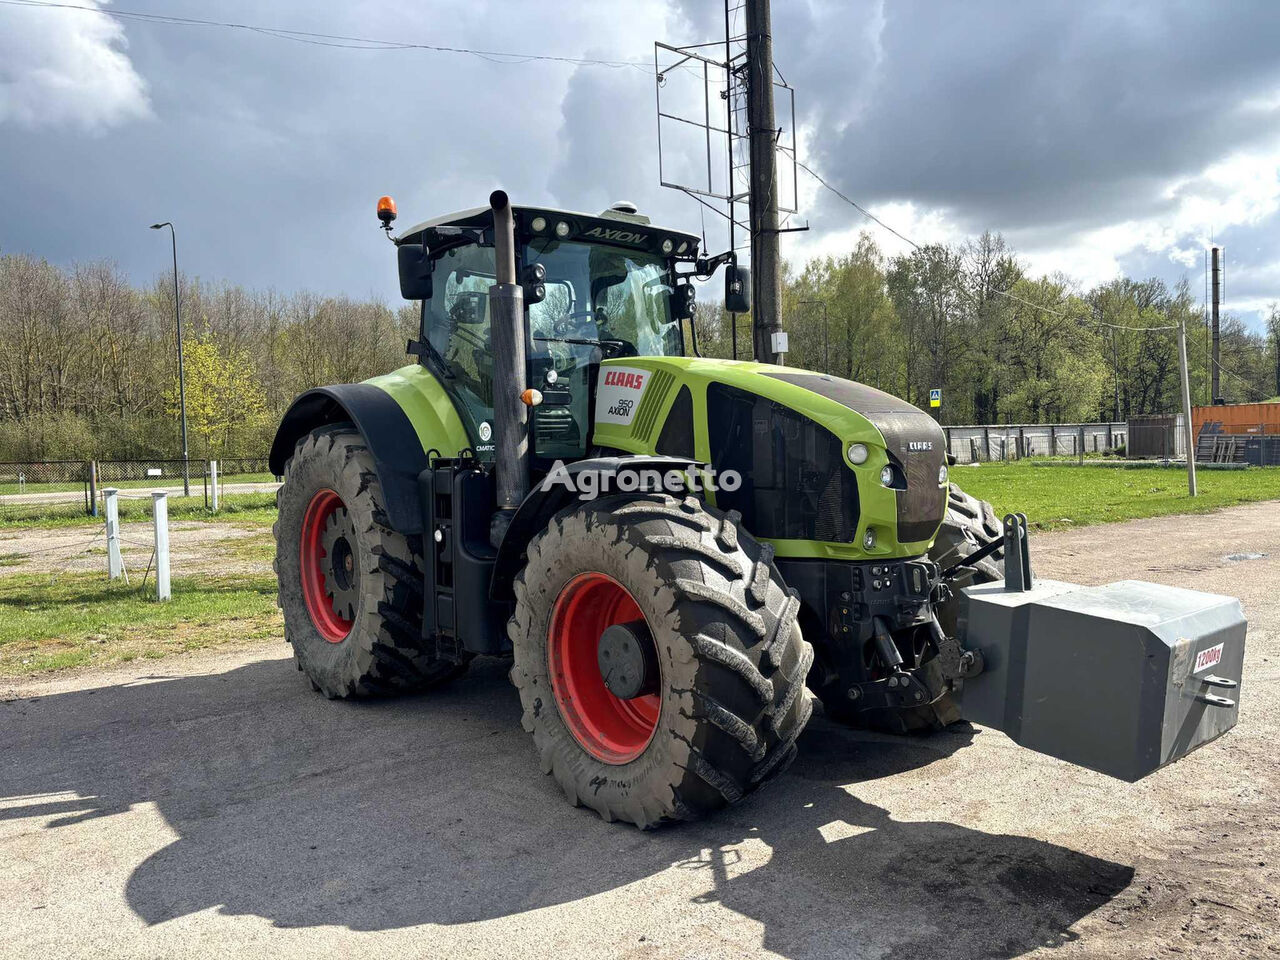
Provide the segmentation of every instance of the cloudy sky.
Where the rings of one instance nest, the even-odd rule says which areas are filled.
[[[163,218],[176,222],[184,271],[254,286],[395,297],[394,261],[376,228],[374,201],[383,192],[398,198],[403,223],[482,203],[496,185],[520,201],[593,211],[624,197],[667,224],[702,230],[698,205],[658,184],[652,43],[722,40],[724,8],[713,0],[566,2],[379,0],[219,0],[67,0],[85,6],[445,46],[612,61],[608,64],[522,62],[416,49],[350,49],[281,39],[248,30],[145,22],[71,10],[35,9],[3,0],[0,9],[0,252],[29,252],[58,262],[109,257],[142,282],[166,267],[167,242],[145,226]],[[1064,271],[1086,285],[1123,273],[1203,284],[1202,252],[1211,236],[1228,250],[1228,307],[1252,321],[1280,291],[1280,3],[1129,0],[1123,3],[777,0],[774,13],[775,59],[795,90],[801,158],[848,194],[918,241],[954,241],[987,228],[1003,232],[1034,271]],[[791,259],[843,250],[866,224],[856,212],[800,174],[798,219],[812,230],[787,236],[784,251]],[[705,159],[673,135],[663,161],[682,176]],[[673,103],[689,93],[687,71],[664,89]],[[719,220],[707,217],[710,246],[725,244]],[[888,252],[902,248],[892,236],[876,233]]]

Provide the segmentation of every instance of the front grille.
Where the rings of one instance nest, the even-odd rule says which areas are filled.
[[[945,462],[946,445],[943,430],[932,417],[905,401],[866,385],[806,371],[768,374],[772,378],[796,385],[840,403],[867,418],[882,434],[891,458],[903,469],[907,480],[907,488],[896,493],[896,514],[898,539],[902,544],[928,540],[934,536],[945,514],[947,499],[945,489],[938,482],[939,471]]]
[[[730,492],[721,484],[716,496],[719,507],[741,511],[745,527],[755,536],[772,539],[792,539],[847,543],[855,540],[860,512],[855,474],[844,463],[841,443],[835,435],[793,410],[768,399],[721,383],[708,386],[707,399],[711,465],[719,474],[730,469],[741,475],[741,487]]]

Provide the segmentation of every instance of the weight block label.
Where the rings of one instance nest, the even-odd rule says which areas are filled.
[[[1216,665],[1221,661],[1224,647],[1223,642],[1201,651],[1197,655],[1192,673],[1197,674]]]

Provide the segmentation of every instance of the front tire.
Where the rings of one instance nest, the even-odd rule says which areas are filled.
[[[318,428],[301,439],[285,467],[284,482],[278,493],[278,518],[274,527],[279,601],[284,616],[286,640],[293,646],[296,661],[316,689],[331,698],[383,695],[423,689],[453,678],[467,666],[436,658],[424,649],[421,633],[424,582],[420,537],[407,537],[389,528],[380,484],[370,451],[353,425],[344,423]]]
[[[1004,535],[1003,524],[997,517],[991,504],[971,496],[953,483],[949,487],[947,512],[928,557],[945,570],[993,542],[1002,540]],[[995,553],[960,571],[952,582],[953,596],[945,603],[936,607],[941,625],[948,635],[955,636],[959,603],[954,591],[976,584],[1002,581],[1004,577],[1003,549],[998,549]]]
[[[553,775],[571,802],[591,807],[606,820],[622,819],[648,828],[665,821],[695,819],[738,800],[778,775],[795,757],[797,740],[813,709],[804,684],[814,653],[798,627],[799,600],[786,588],[772,561],[772,548],[757,542],[737,526],[740,516],[711,509],[695,499],[655,494],[610,497],[562,510],[528,547],[528,563],[515,582],[516,608],[507,628],[515,652],[511,676],[521,695],[524,728],[533,735],[544,772]],[[597,646],[604,630],[625,625],[644,644],[650,685],[625,699],[615,694],[616,677],[602,674],[605,651]]]

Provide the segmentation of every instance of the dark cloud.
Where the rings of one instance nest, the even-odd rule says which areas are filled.
[[[560,103],[573,67],[542,64],[498,64],[467,56],[415,51],[356,51],[295,44],[246,32],[126,23],[129,57],[149,85],[154,119],[125,123],[93,137],[71,126],[24,129],[0,124],[0,188],[6,196],[0,226],[0,251],[27,251],[58,261],[107,257],[143,280],[166,267],[168,248],[145,226],[159,218],[178,225],[181,266],[191,273],[255,285],[392,295],[395,266],[376,228],[373,203],[382,192],[396,195],[404,222],[481,204],[499,184],[517,197],[546,201],[548,173],[558,153]],[[218,18],[364,36],[419,39],[487,49],[582,53],[576,37],[592,35],[604,11],[565,12],[553,18],[534,4],[484,4],[317,5],[293,0],[269,5],[239,2],[219,4]],[[54,32],[74,13],[38,12]],[[130,9],[172,12],[172,6],[133,0]],[[640,89],[647,89],[643,73],[626,69]]]
[[[1280,91],[1280,59],[1275,56],[1275,38],[1280,35],[1280,5],[1134,2],[1124,4],[899,2],[886,5],[872,87],[848,99],[856,107],[844,113],[839,105],[846,92],[830,70],[831,51],[817,57],[788,21],[811,22],[808,11],[781,5],[774,31],[780,57],[825,127],[810,145],[816,162],[865,202],[903,200],[952,210],[964,223],[1008,229],[1030,224],[1094,225],[1159,214],[1173,204],[1158,189],[1172,178],[1194,175],[1223,154],[1275,138],[1280,131],[1280,108],[1243,110],[1243,100]],[[828,28],[809,35],[831,37],[841,32]]]
[[[699,229],[698,205],[658,185],[653,82],[641,69],[492,63],[449,54],[336,50],[284,42],[241,31],[129,24],[127,55],[146,84],[150,111],[93,134],[73,124],[32,128],[0,120],[1,249],[29,251],[58,261],[110,256],[143,280],[164,268],[166,250],[145,225],[158,217],[177,222],[184,268],[194,273],[256,285],[393,295],[393,265],[373,223],[372,200],[385,191],[396,195],[406,221],[480,203],[497,184],[523,200],[594,211],[621,197],[636,201],[657,220]],[[1169,279],[1197,273],[1169,259],[1194,242],[1187,209],[1224,207],[1217,229],[1237,246],[1276,248],[1280,221],[1240,212],[1240,186],[1204,171],[1223,157],[1249,150],[1280,152],[1280,4],[939,2],[934,0],[834,3],[778,0],[773,11],[777,63],[796,90],[808,162],[866,205],[908,200],[922,212],[941,211],[958,230],[1002,229],[1025,251],[1042,254],[1085,242],[1091,231],[1129,221],[1176,226],[1164,247],[1116,249],[1117,261]],[[720,4],[688,0],[555,6],[509,3],[259,4],[236,0],[218,5],[218,17],[335,33],[413,39],[477,47],[646,60],[653,40],[695,43],[724,35]],[[812,239],[863,224],[854,212],[823,191],[806,211]],[[1238,262],[1237,290],[1265,299],[1276,259],[1260,252]],[[37,12],[55,32],[76,14]],[[129,8],[174,12],[156,0],[131,0]],[[708,217],[712,247],[725,242],[718,220]],[[0,7],[0,31],[13,10]]]

